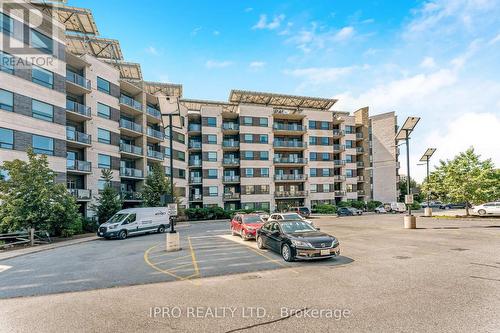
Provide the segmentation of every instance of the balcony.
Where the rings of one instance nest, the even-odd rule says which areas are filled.
[[[150,159],[151,158],[159,160],[163,160],[164,158],[164,156],[162,152],[150,149],[150,150],[147,151],[147,155]]]
[[[77,94],[81,94],[90,93],[92,88],[91,85],[91,81],[80,75],[72,71],[67,70],[66,74],[67,88],[68,92],[74,93]]]
[[[306,126],[300,125],[302,124],[290,123],[274,123],[273,126],[273,130],[276,132],[284,132],[281,134],[290,134],[295,135],[299,133],[303,133],[307,130]]]
[[[364,148],[362,147],[356,147],[356,153],[359,154],[363,154],[364,152]]]
[[[87,146],[92,144],[91,143],[91,136],[85,133],[79,132],[70,128],[67,127],[66,132],[66,136],[67,140],[73,143],[74,143]]]
[[[191,149],[201,149],[202,143],[199,141],[189,141],[188,144],[188,148]]]
[[[188,165],[191,167],[202,167],[202,160],[200,159],[192,160],[191,158],[188,162]]]
[[[343,166],[347,163],[346,162],[345,160],[334,160],[333,163],[334,161],[334,166],[339,167]]]
[[[307,179],[307,175],[305,174],[278,174],[274,176],[275,181],[304,181]]]
[[[356,164],[357,167],[360,168],[364,167],[364,165],[365,165],[363,161],[357,161]]]
[[[189,184],[201,184],[202,182],[202,177],[200,176],[191,176],[193,177],[189,177]]]
[[[288,150],[292,149],[293,150],[297,149],[301,150],[306,148],[307,146],[308,145],[304,142],[300,141],[274,141],[273,146],[276,150]]]
[[[335,190],[334,192],[334,196],[337,197],[341,197],[346,195],[346,192],[342,190]]]
[[[127,154],[137,155],[141,155],[142,157],[143,152],[142,147],[132,145],[123,143],[120,143],[120,152]]]
[[[222,127],[222,131],[225,132],[238,132],[239,130],[239,125],[238,123],[230,122],[223,122]]]
[[[274,160],[274,164],[283,164],[302,165],[307,164],[307,158],[303,158],[293,157],[283,158],[275,157]]]
[[[356,140],[362,140],[363,138],[363,133],[361,132],[356,132]]]
[[[123,201],[142,201],[142,194],[141,192],[131,191],[122,191],[121,193],[120,191],[120,196]]]
[[[77,201],[90,201],[92,198],[92,190],[82,189],[68,189],[69,194],[74,197]]]
[[[158,130],[154,129],[151,127],[147,127],[147,131],[146,132],[147,136],[158,140],[164,140],[165,136],[164,133]]]
[[[335,182],[336,181],[344,181],[346,180],[346,176],[344,175],[335,175],[333,177]]]
[[[121,169],[120,167],[120,177],[125,178],[143,178],[144,176],[143,170],[136,169],[132,168],[126,168],[122,167]]]
[[[241,194],[239,193],[225,192],[227,193],[223,193],[223,200],[240,200]]]
[[[197,123],[189,123],[188,128],[188,132],[201,132],[201,124]]]
[[[274,193],[275,198],[295,198],[306,197],[307,195],[307,191],[278,191]]]
[[[203,198],[202,194],[193,194],[189,196],[189,201],[202,201],[203,199]]]
[[[67,166],[66,168],[68,171],[80,173],[91,173],[92,169],[91,162],[78,160],[74,160],[68,159],[66,164]]]
[[[365,180],[364,176],[360,176],[362,175],[358,176],[357,177],[357,181],[360,182],[364,182]]]
[[[78,120],[87,120],[91,118],[91,108],[82,104],[70,100],[66,100],[66,110],[72,113],[73,113],[74,117],[69,117],[67,118],[72,118]]]
[[[363,190],[357,190],[357,194],[361,196],[364,196],[365,195],[365,191]]]
[[[334,144],[333,147],[334,152],[340,152],[345,151],[345,145],[338,144]]]
[[[143,107],[142,103],[130,97],[125,95],[121,95],[119,100],[121,104],[134,111],[144,112],[143,111]]]
[[[126,119],[120,119],[119,125],[120,129],[131,131],[137,133],[142,134],[143,130],[142,126],[141,125],[134,122],[130,121]]]
[[[344,131],[339,129],[333,129],[333,136],[336,137],[340,137],[344,136]]]
[[[158,110],[150,106],[148,106],[147,105],[146,110],[147,115],[148,115],[158,120],[161,120],[161,112]]]
[[[224,158],[223,161],[223,166],[239,166],[240,163],[240,159],[236,158]]]
[[[239,141],[229,140],[223,140],[222,146],[224,150],[238,149],[240,145],[240,143]]]
[[[231,175],[233,176],[224,176],[223,179],[223,183],[236,183],[240,182],[240,176],[236,175]]]

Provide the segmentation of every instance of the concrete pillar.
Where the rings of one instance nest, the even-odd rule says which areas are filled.
[[[407,229],[416,229],[416,217],[413,215],[405,215],[404,218],[404,228]]]
[[[169,252],[173,252],[178,251],[181,249],[180,244],[180,237],[179,232],[172,233],[168,232],[166,234],[166,251]]]
[[[428,207],[427,207],[425,208],[424,209],[424,216],[427,217],[432,217],[432,208]]]

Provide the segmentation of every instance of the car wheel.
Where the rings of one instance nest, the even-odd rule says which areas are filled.
[[[127,232],[124,230],[123,230],[119,232],[118,237],[119,239],[123,240],[127,238]]]
[[[264,247],[263,241],[261,237],[257,237],[257,247],[260,249],[265,249],[265,245]]]
[[[236,236],[237,234],[233,227],[231,227],[231,234],[232,236]]]
[[[241,233],[241,237],[243,241],[247,241],[249,239],[245,231],[245,230],[242,229]]]
[[[486,215],[486,211],[484,209],[480,209],[478,212],[479,215],[482,216]]]
[[[449,210],[451,208],[449,206],[445,206],[444,208],[445,210]]]
[[[164,233],[165,231],[165,227],[162,225],[160,225],[158,229],[158,233]]]
[[[294,259],[292,256],[290,245],[286,244],[282,246],[282,250],[281,252],[282,256],[285,261],[290,262],[294,260]]]

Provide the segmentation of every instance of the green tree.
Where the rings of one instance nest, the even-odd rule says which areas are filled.
[[[423,202],[421,201],[425,198],[421,190],[421,186],[412,178],[410,178],[410,183],[411,193],[413,193],[414,197],[414,201],[419,202]],[[401,181],[399,183],[399,187],[400,193],[399,198],[399,202],[405,202],[405,196],[407,193],[407,182],[405,177],[401,177]]]
[[[112,216],[122,208],[122,201],[118,193],[112,186],[113,172],[108,169],[103,169],[101,172],[101,177],[105,182],[104,189],[102,190],[97,198],[97,202],[91,206],[96,213],[98,217],[99,223],[104,223],[109,220]]]
[[[162,166],[158,164],[153,164],[151,172],[146,179],[145,184],[142,190],[142,194],[143,204],[144,207],[160,207],[166,203],[162,203],[162,196],[167,195],[165,196],[170,197],[171,189],[171,183],[169,178],[165,176],[164,170]],[[174,187],[174,202],[179,203],[179,196]]]
[[[474,149],[471,148],[461,153],[452,160],[440,161],[439,165],[430,175],[423,186],[425,191],[431,191],[433,195],[445,202],[466,203],[466,214],[469,215],[468,204],[477,204],[498,199],[500,196],[500,170],[496,169],[491,159],[481,160],[479,155],[475,154]]]
[[[9,175],[0,180],[0,217],[0,228],[4,231],[14,231],[33,228],[39,230],[47,230],[54,235],[70,235],[81,230],[81,216],[78,211],[78,206],[75,200],[68,192],[64,184],[56,183],[56,173],[49,168],[47,156],[43,155],[36,155],[30,148],[27,152],[28,161],[15,160],[4,162],[0,169]]]

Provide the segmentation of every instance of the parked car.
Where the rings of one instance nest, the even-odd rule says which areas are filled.
[[[477,214],[481,216],[494,215],[500,215],[500,201],[498,202],[491,202],[476,206],[473,206],[472,209],[473,214]]]
[[[255,239],[256,235],[256,231],[261,228],[264,223],[260,215],[256,214],[236,214],[233,218],[230,223],[231,232],[233,236],[236,235],[240,235],[243,240]]]
[[[421,203],[421,208],[428,208],[426,207],[435,208],[440,208],[441,205],[444,205],[439,201],[430,201],[428,207],[426,202]]]
[[[465,203],[449,203],[447,204],[442,204],[438,207],[441,209],[447,210],[452,209],[465,209],[466,205]]]
[[[163,233],[166,229],[170,227],[170,217],[167,207],[152,207],[150,208],[132,208],[121,210],[112,216],[107,222],[100,225],[98,229],[97,236],[108,239],[112,238],[125,239],[129,236],[132,235],[155,232]]]
[[[337,216],[352,216],[354,215],[352,211],[349,208],[345,207],[339,207],[337,211]]]
[[[300,220],[283,220],[279,221],[268,221],[257,232],[257,245],[260,250],[266,248],[281,254],[284,260],[288,262],[298,259],[308,259],[331,258],[340,255],[340,247],[339,242],[335,237],[319,231],[308,223]]]
[[[359,209],[352,207],[348,207],[348,209],[352,211],[353,215],[362,215],[363,211]]]
[[[301,220],[313,225],[313,222],[304,218],[299,214],[297,213],[292,212],[288,213],[277,213],[271,214],[271,215],[268,220],[269,221],[274,221],[289,220],[293,221],[297,220]]]
[[[385,209],[384,205],[379,205],[381,206],[376,207],[374,210],[375,213],[382,214],[387,213],[386,209]]]
[[[269,214],[267,212],[263,211],[255,211],[254,214],[258,214],[263,220],[263,221],[267,221],[269,218]]]
[[[293,207],[288,211],[293,212],[294,212],[301,215],[302,217],[306,218],[310,216],[311,212],[309,208],[304,206],[300,207]]]

